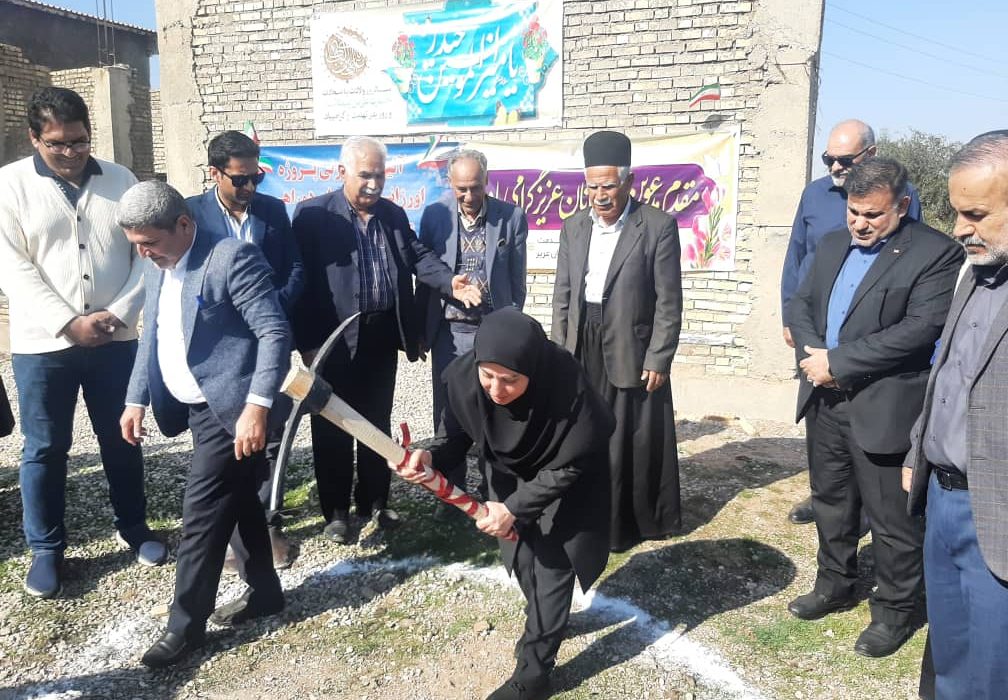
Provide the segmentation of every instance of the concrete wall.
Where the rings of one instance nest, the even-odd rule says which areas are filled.
[[[562,128],[467,134],[471,139],[504,139],[533,145],[549,138],[581,138],[594,129],[616,127],[632,137],[689,133],[725,125],[741,126],[739,231],[736,271],[686,274],[683,281],[686,301],[682,344],[674,372],[677,405],[687,413],[737,413],[785,418],[793,391],[789,373],[793,359],[780,339],[778,284],[787,234],[798,196],[807,179],[816,68],[823,9],[822,0],[773,0],[730,2],[718,0],[615,0],[603,3],[581,0],[564,2],[564,114]],[[309,25],[312,13],[401,5],[387,2],[314,2],[310,0],[252,0],[239,6],[219,0],[156,0],[162,59],[161,100],[171,128],[165,135],[168,180],[189,195],[205,186],[205,143],[210,136],[252,119],[264,144],[313,142]],[[530,276],[530,313],[548,321],[552,274]],[[688,108],[688,98],[699,86],[717,80],[722,86],[722,100]]]

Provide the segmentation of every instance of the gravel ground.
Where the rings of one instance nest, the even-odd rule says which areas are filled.
[[[55,601],[34,601],[23,594],[21,584],[29,559],[20,533],[19,436],[0,440],[0,698],[272,698],[437,699],[482,698],[511,673],[511,651],[522,625],[522,596],[496,561],[493,543],[464,522],[443,523],[432,519],[433,499],[411,485],[394,482],[392,499],[408,523],[387,537],[367,525],[356,543],[342,547],[323,540],[311,475],[307,424],[298,434],[289,482],[287,531],[300,549],[295,565],[281,575],[289,604],[283,613],[234,631],[211,630],[208,647],[172,671],[153,673],[139,665],[139,656],[161,633],[173,586],[173,566],[144,569],[114,543],[105,481],[83,407],[79,407],[67,486],[69,544],[64,594]],[[748,539],[765,516],[768,529],[801,487],[799,433],[791,426],[710,420],[679,422],[683,461],[684,536],[667,542],[649,543],[611,560],[608,578],[576,602],[569,637],[562,647],[555,676],[557,698],[617,698],[908,697],[912,660],[878,674],[878,695],[851,690],[866,672],[854,666],[850,678],[814,659],[823,649],[774,648],[763,631],[790,596],[810,581],[808,558],[814,558],[814,533],[804,529],[794,541]],[[174,549],[179,533],[181,496],[188,459],[188,436],[168,440],[153,431],[145,445],[149,519]],[[415,440],[431,437],[429,367],[401,364],[393,422],[408,418]],[[223,578],[218,602],[236,598],[244,590],[237,578]],[[8,359],[1,359],[0,373],[9,389],[13,386]],[[715,465],[725,465],[745,478],[721,479]]]

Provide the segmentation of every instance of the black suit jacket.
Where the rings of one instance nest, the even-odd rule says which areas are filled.
[[[302,260],[299,255],[296,243],[291,232],[291,225],[284,203],[275,197],[256,192],[249,204],[248,212],[252,238],[251,242],[260,247],[274,274],[273,280],[282,308],[289,315],[292,307],[299,297],[304,285]],[[217,200],[215,187],[202,194],[187,198],[186,202],[199,228],[226,233],[230,230]]]
[[[291,321],[296,346],[299,351],[317,350],[333,330],[344,320],[359,311],[360,277],[358,263],[357,235],[346,197],[341,190],[307,200],[298,205],[293,218],[293,229],[305,266],[305,288],[300,300],[294,305]],[[411,362],[419,355],[419,335],[414,307],[413,274],[426,284],[444,294],[451,294],[452,271],[431,251],[419,243],[402,208],[382,197],[371,212],[378,219],[385,234],[390,262],[395,269],[389,271],[393,287],[401,347]],[[355,320],[343,335],[350,357],[355,356],[359,328]]]
[[[679,338],[683,305],[680,268],[680,247],[677,224],[674,218],[656,208],[631,200],[629,213],[609,266],[603,294],[603,355],[609,379],[617,388],[636,388],[642,386],[640,377],[644,369],[669,374]],[[585,280],[592,227],[589,209],[565,221],[561,230],[553,302],[552,339],[577,356]]]
[[[935,343],[940,334],[951,303],[957,275],[966,254],[961,246],[947,235],[905,216],[899,228],[893,233],[857,289],[839,333],[839,346],[828,352],[830,370],[841,389],[848,393],[852,434],[865,452],[890,454],[908,451],[910,430],[921,409]],[[843,229],[828,233],[819,244],[813,265],[790,305],[791,326],[798,362],[807,357],[803,346],[826,348],[825,337],[828,305],[833,286],[851,244],[850,231]],[[798,394],[796,421],[804,416],[814,396],[814,386],[802,380]]]

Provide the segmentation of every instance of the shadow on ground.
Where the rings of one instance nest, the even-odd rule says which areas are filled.
[[[730,539],[681,542],[634,555],[599,585],[592,607],[572,616],[568,637],[589,634],[611,627],[611,631],[596,639],[578,655],[557,669],[554,686],[557,692],[573,689],[585,680],[638,656],[647,648],[667,635],[685,634],[710,618],[772,596],[789,585],[795,578],[796,568],[789,558],[779,550],[754,540],[734,538]]]
[[[713,520],[725,505],[741,494],[761,488],[804,471],[806,467],[803,439],[780,437],[756,437],[743,441],[732,441],[713,449],[680,458],[680,474],[683,521],[681,534],[685,535]],[[782,521],[786,514],[786,509],[781,512]]]

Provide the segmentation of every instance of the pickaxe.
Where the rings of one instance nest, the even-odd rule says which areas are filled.
[[[331,386],[315,373],[322,367],[335,341],[356,315],[347,319],[331,334],[314,359],[309,370],[292,366],[280,389],[296,402],[285,426],[284,436],[277,462],[272,493],[271,507],[276,511],[281,501],[281,486],[294,434],[301,416],[306,412],[321,415],[397,467],[395,471],[405,466],[409,459],[409,432],[407,424],[402,423],[403,445],[399,444],[368,421],[333,392]],[[420,483],[442,501],[458,508],[475,521],[487,514],[487,507],[448,481],[440,471],[424,466],[425,479]],[[513,531],[504,539],[517,540],[517,534]]]

